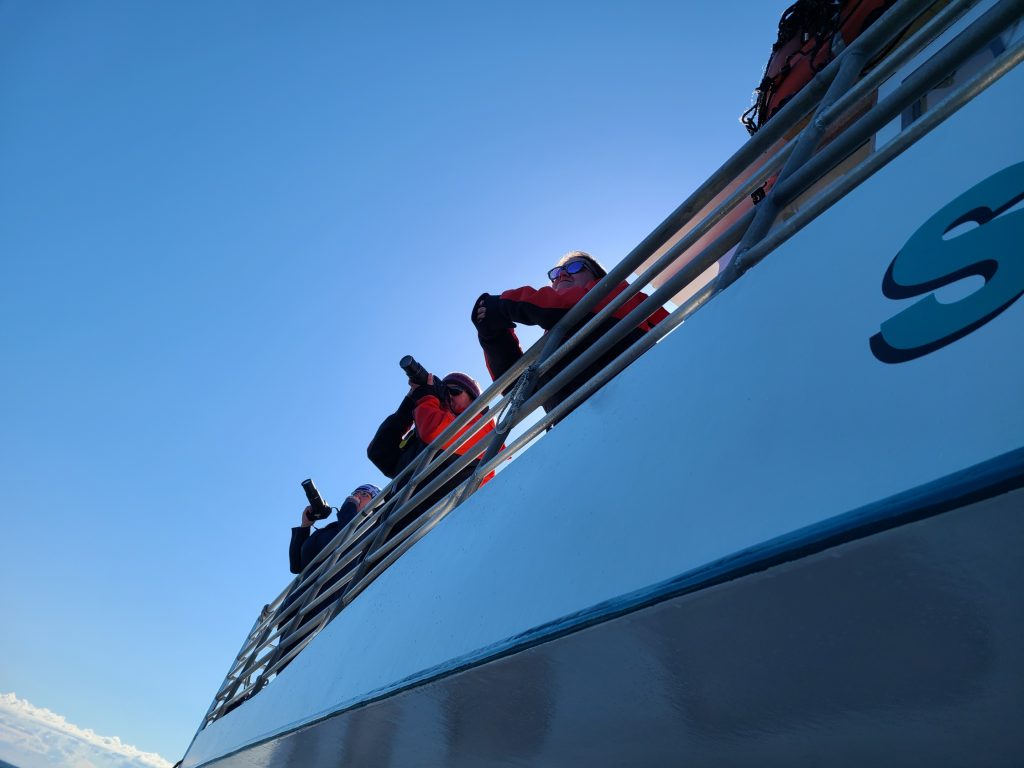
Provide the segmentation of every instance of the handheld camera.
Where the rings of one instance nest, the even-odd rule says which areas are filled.
[[[325,503],[313,482],[311,479],[305,479],[301,484],[309,504],[310,510],[307,516],[312,520],[321,520],[327,518],[331,513],[331,507]]]
[[[422,386],[427,384],[429,373],[425,368],[410,355],[406,355],[400,359],[399,364],[411,382],[417,385]]]

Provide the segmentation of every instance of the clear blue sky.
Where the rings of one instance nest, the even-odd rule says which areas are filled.
[[[173,761],[181,756],[255,615],[288,582],[286,544],[305,500],[298,482],[312,476],[328,501],[338,504],[357,483],[383,481],[363,452],[379,421],[397,405],[406,388],[396,360],[410,352],[435,372],[462,369],[487,382],[468,312],[478,293],[537,283],[564,250],[581,247],[612,266],[747,139],[737,117],[748,105],[787,2],[410,3],[0,0],[0,477],[2,608],[0,689]]]

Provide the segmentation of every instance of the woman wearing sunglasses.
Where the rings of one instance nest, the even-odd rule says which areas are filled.
[[[524,354],[514,330],[517,324],[536,325],[548,331],[607,274],[597,260],[584,251],[570,251],[547,273],[551,285],[540,288],[524,287],[505,291],[499,295],[483,294],[474,304],[472,317],[492,380],[497,379]],[[664,309],[659,308],[607,352],[544,403],[545,411],[552,410],[645,333],[669,315]],[[616,310],[609,319],[600,325],[572,352],[568,354],[538,381],[538,390],[647,298],[645,293],[637,293]],[[624,280],[600,300],[584,319],[566,334],[566,339],[577,331],[628,286]]]
[[[481,393],[480,385],[470,376],[460,372],[452,372],[439,381],[430,374],[425,385],[417,385],[410,381],[410,389],[395,412],[384,420],[367,449],[367,456],[384,475],[393,479],[418,456],[425,446],[433,442]],[[473,434],[465,443],[456,449],[456,453],[431,473],[423,483],[429,482],[436,474],[468,452],[482,452],[484,445],[477,445],[494,427],[493,421],[485,417],[486,411],[479,414],[441,447],[445,448],[471,430]],[[439,500],[471,474],[476,464],[475,460],[447,482],[419,508],[425,509]]]
[[[459,372],[453,372],[444,377],[438,386],[433,375],[428,375],[427,385],[423,387],[412,386],[408,395],[416,401],[413,412],[416,432],[424,443],[429,444],[445,430],[481,393],[480,385],[469,375]],[[457,455],[464,455],[488,432],[493,429],[493,423],[489,419],[465,444],[456,449]],[[446,448],[474,426],[481,419],[481,413],[441,447]]]

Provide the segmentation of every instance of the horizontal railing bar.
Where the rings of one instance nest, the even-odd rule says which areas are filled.
[[[874,91],[887,79],[975,5],[978,0],[951,0],[946,6],[888,55],[865,75],[846,93],[824,111],[820,117],[826,124],[832,124],[843,114]]]
[[[868,57],[868,50],[858,41],[840,54],[841,63],[839,71],[829,87],[819,106],[815,117],[797,138],[795,147],[780,172],[776,182],[756,211],[755,217],[741,239],[734,258],[718,282],[728,286],[742,272],[742,257],[751,245],[762,239],[778,216],[784,201],[780,189],[799,168],[804,167],[819,145],[828,126],[820,118],[821,112],[840,98],[841,94],[851,87],[863,69]]]
[[[477,421],[475,429],[467,429],[464,434],[442,449],[440,453],[434,458],[430,464],[425,463],[422,471],[418,472],[412,482],[417,481],[421,482],[439,466],[450,458],[471,439],[477,436],[481,429],[485,428],[487,421],[494,421],[493,416]],[[433,442],[443,445],[442,436],[438,436]],[[485,439],[488,433],[484,432],[479,439]]]
[[[370,544],[370,535],[375,529],[374,525],[363,530],[358,537],[351,540],[347,547],[339,548],[337,559],[330,565],[324,569],[317,579],[315,586],[325,583],[335,576],[341,569],[355,560]]]
[[[335,541],[339,542],[338,546],[343,546],[346,540],[350,537],[351,533],[357,529],[363,520],[367,519],[388,502],[374,500],[369,504],[365,513],[360,513],[332,538],[331,543]],[[305,581],[324,560],[329,557],[332,551],[338,547],[326,546],[311,560],[297,577],[297,581]]]
[[[790,179],[780,183],[776,189],[781,198],[792,199],[809,184],[810,180],[819,178],[835,163],[845,157],[864,141],[902,113],[903,109],[931,89],[934,85],[1006,28],[1024,9],[1024,0],[1002,0],[974,22],[908,77],[873,109],[855,122]]]
[[[277,623],[270,631],[267,636],[260,644],[261,648],[267,648],[276,641],[286,637],[287,628],[290,623],[297,615],[302,606],[302,601],[296,600],[287,607],[282,613]],[[316,588],[314,583],[311,587]]]
[[[322,563],[336,551],[337,547],[333,547],[329,544],[318,553],[296,578],[292,580],[289,584],[275,600],[275,603],[282,603],[289,597],[297,597],[316,584],[317,579],[311,578],[319,570]],[[265,618],[262,625],[253,629],[248,637],[253,638],[266,623],[280,623],[293,614],[296,608],[297,600],[293,600],[281,613],[272,613]],[[356,518],[332,539],[332,543],[340,536],[345,536],[350,526],[360,518]]]
[[[790,142],[773,155],[725,200],[708,213],[701,221],[617,296],[592,317],[539,365],[537,375],[542,376],[568,354],[576,348],[602,323],[631,298],[647,286],[668,267],[683,255],[739,204],[749,198],[750,194],[762,185],[767,176],[786,160],[792,151],[794,144]]]
[[[628,277],[633,271],[719,193],[746,167],[767,150],[791,128],[814,104],[838,70],[836,58],[781,109],[775,119],[748,141],[703,184],[620,262],[559,321],[546,335],[552,337],[548,343],[574,325],[613,288]],[[866,32],[865,36],[879,28],[886,29],[895,22],[884,23],[897,8],[915,4],[910,0],[905,0],[891,10]],[[516,367],[520,374],[527,366],[521,358]],[[511,369],[502,378],[503,387],[512,381],[505,379]],[[928,6],[930,2],[916,4]],[[457,419],[449,429],[458,424]]]
[[[265,642],[269,642],[275,637],[280,635],[285,629],[289,621],[295,616],[302,605],[305,597],[309,590],[315,590],[320,583],[319,579],[305,581],[299,585],[294,594],[296,599],[289,603],[275,618],[276,628],[273,629]]]
[[[255,669],[259,669],[265,665],[269,657],[269,652],[272,652],[275,646],[273,645],[265,645],[260,648],[258,653],[254,655],[252,662],[238,675],[243,680],[251,677]]]
[[[861,183],[913,144],[1012,68],[1024,61],[1024,40],[1003,54],[1002,60],[997,60],[978,73],[954,93],[950,94],[911,126],[809,202],[792,218],[772,232],[749,252],[760,260]],[[644,353],[687,318],[712,295],[718,291],[710,284],[667,319],[642,337],[611,364],[596,377],[581,388],[581,394],[568,399],[550,414],[532,427],[538,430],[546,428],[545,422],[553,422],[571,409]],[[498,463],[503,460],[500,454],[493,460]]]
[[[375,579],[396,561],[403,554],[421,539],[455,508],[455,501],[458,495],[452,492],[432,508],[421,524],[376,566],[369,570],[362,580],[345,597],[347,605]]]
[[[833,204],[928,133],[1014,67],[1024,62],[1024,40],[1017,42],[999,57],[980,70],[955,91],[947,95],[921,117],[864,161],[813,198],[792,218],[772,231],[762,242],[751,248],[748,254],[752,266],[761,261],[769,253],[791,237],[811,220],[819,216]]]
[[[342,549],[341,559],[348,558],[351,553],[345,552],[346,547],[356,551],[352,544],[358,544],[360,535],[372,525],[371,518],[387,507],[389,500],[367,515],[355,518],[341,531],[316,555],[294,582],[295,586],[291,593],[296,597],[323,581],[330,568],[324,568],[323,562]],[[298,600],[291,603],[283,612],[271,618],[278,623],[294,613]],[[333,545],[334,541],[339,541],[338,545]],[[368,523],[365,529],[363,523]]]
[[[460,414],[449,426],[422,450],[429,455],[434,455],[440,451],[439,447],[454,437],[464,425],[488,408],[492,399],[499,395],[502,389],[513,384],[518,377],[533,361],[540,354],[540,348],[534,345],[501,376],[490,385],[480,396],[473,400],[464,412]],[[409,474],[416,466],[414,461],[392,480],[388,487],[392,488]]]
[[[742,147],[640,244],[635,248],[550,331],[564,331],[577,323],[607,292],[609,288],[617,285],[700,210],[759,155],[766,151],[808,112],[825,91],[839,70],[843,53],[831,62],[779,111],[775,117]],[[865,31],[854,44],[865,50],[877,52],[922,12],[933,4],[933,0],[901,0]],[[608,283],[608,287],[603,287],[600,283]]]
[[[252,637],[259,637],[267,630],[263,629],[259,633],[251,632],[241,652],[236,657],[228,674],[229,678],[233,674],[234,678],[231,682],[223,684],[215,696],[206,717],[207,721],[216,715],[218,696],[223,694],[225,698],[229,698],[234,694],[247,678],[245,670],[259,654],[261,644],[258,639],[254,644],[248,640]],[[270,605],[264,605],[256,619],[255,626],[264,626],[267,613],[272,616],[273,612],[269,610]],[[249,656],[239,665],[240,659],[247,654]],[[252,650],[244,650],[251,646]]]
[[[324,623],[322,619],[309,629],[308,632],[303,632],[294,647],[287,651],[265,672],[264,677],[268,678],[278,673],[296,656],[304,649],[317,633]]]
[[[400,514],[388,522],[392,523],[400,520],[426,500],[476,459],[479,453],[483,451],[483,446],[478,451],[474,450],[458,457],[447,469],[417,491],[403,507]]]
[[[252,695],[251,688],[247,688],[239,692],[229,700],[224,702],[219,709],[220,712],[228,711],[234,708],[234,706],[243,702]]]
[[[287,638],[282,639],[278,646],[279,658],[283,658],[283,655],[287,655],[288,649],[294,646],[295,643],[318,628],[319,624],[313,616],[307,621],[300,621]],[[264,678],[272,674],[272,669],[268,668],[264,673]]]
[[[250,651],[257,636],[270,625],[274,623],[277,613],[272,613],[265,617],[250,635],[250,638],[239,657],[239,659]]]
[[[393,499],[389,499],[386,503],[383,504],[362,520],[358,526],[350,533],[349,538],[352,541],[359,539],[367,532],[375,527],[383,517]],[[349,543],[343,541],[343,545]]]
[[[242,689],[235,697],[243,696],[254,687],[260,684],[261,678],[257,678],[254,682],[250,679],[262,669],[264,669],[273,658],[274,653],[269,653],[254,661],[254,662],[247,670],[243,678],[250,680],[249,684]],[[297,636],[300,637],[306,633],[306,631],[293,633],[293,637]],[[268,648],[264,650],[276,650],[276,648]],[[269,674],[264,672],[263,679]],[[230,702],[226,702],[224,706],[228,706]]]
[[[354,569],[340,578],[312,601],[307,607],[303,609],[303,615],[313,616],[322,609],[321,607],[326,603],[342,589],[349,584],[355,574]]]
[[[777,206],[781,207],[793,200],[883,127],[948,74],[1006,27],[1024,9],[1024,0],[1001,0],[910,75],[884,99],[850,125],[830,143],[789,177],[780,181],[772,191]],[[749,255],[752,248],[748,248],[736,254],[733,271],[727,277],[726,285],[743,273],[754,263]],[[826,118],[835,120],[840,114],[834,111],[830,116],[820,114],[815,122],[824,125]]]
[[[222,684],[203,720],[200,730],[209,722],[210,718],[214,717],[218,708],[218,696],[226,688],[230,691],[236,690],[244,678],[240,671],[236,672],[238,660],[249,652],[249,660],[258,655],[258,650],[245,651],[246,647],[250,645],[249,639],[256,634],[256,628],[264,622],[267,616],[273,614],[272,606],[277,604],[277,599],[270,604],[264,606],[254,623],[253,628],[243,644],[242,649],[237,655],[229,670],[229,677],[235,672],[235,679],[227,685]],[[247,665],[243,662],[242,669]]]
[[[709,245],[692,261],[674,275],[600,338],[536,392],[524,404],[520,413],[527,414],[569,383],[589,365],[620,341],[656,309],[718,261],[738,240],[754,216],[754,210],[746,213],[724,233]]]
[[[778,184],[778,194],[788,199],[796,197],[807,184],[809,178],[822,176],[827,167],[850,154],[861,143],[902,113],[908,105],[932,89],[934,85],[1011,24],[1024,11],[1024,0],[1001,0],[910,75],[871,111],[862,117],[801,170],[802,175]],[[822,115],[822,119],[830,116]]]
[[[749,211],[721,235],[709,244],[666,283],[649,299],[652,303],[673,290],[677,292],[694,281],[727,252],[738,239],[755,214]],[[477,473],[484,474],[495,470],[501,463],[537,437],[550,426],[567,414],[583,400],[585,396],[578,396],[574,393],[518,437],[509,448],[498,453],[477,469]],[[560,379],[573,375],[572,366],[568,367],[534,394],[530,401],[543,401],[562,384]],[[640,339],[656,334],[654,338],[659,339],[679,323],[671,320],[678,314],[677,310]],[[591,394],[610,378],[599,372],[578,390]],[[520,423],[530,411],[525,404],[521,411],[523,415],[516,418],[516,423]],[[619,323],[624,325],[629,328],[628,317]],[[582,354],[573,365],[586,357]],[[655,333],[664,327],[663,333]],[[635,310],[638,314],[641,308]]]
[[[226,709],[230,708],[235,702],[243,700],[248,697],[251,693],[253,685],[249,684],[240,688],[238,691],[231,696],[223,700],[213,713],[215,717],[220,715]],[[263,666],[264,661],[254,669],[258,669]]]
[[[366,559],[371,565],[378,561],[408,537],[413,531],[418,529],[424,520],[429,517],[431,513],[453,493],[458,489],[453,489],[452,491],[421,514],[413,521],[399,532],[388,539],[376,550],[372,553],[368,555]]]
[[[277,617],[279,627],[267,638],[268,642],[281,635],[287,627],[287,620],[299,614],[306,615],[311,615],[315,613],[313,608],[324,603],[323,599],[325,592],[313,598],[307,606],[297,600],[291,604]],[[340,555],[336,562],[329,566],[320,578],[309,584],[308,588],[316,590],[331,580],[344,568],[352,564],[358,556],[364,552],[368,542],[363,541],[361,548],[353,547]],[[346,578],[341,584],[348,583]],[[337,590],[331,590],[332,594]]]

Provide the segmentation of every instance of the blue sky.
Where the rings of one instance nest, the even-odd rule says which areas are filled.
[[[2,356],[0,439],[0,591],[5,630],[0,635],[0,690],[172,761],[180,758],[258,609],[288,583],[286,541],[305,501],[298,483],[309,476],[335,505],[358,483],[384,481],[364,456],[368,439],[406,391],[396,360],[409,352],[438,373],[459,368],[487,382],[468,312],[478,293],[538,283],[562,252],[579,247],[614,265],[747,138],[736,117],[748,106],[786,3],[439,3],[103,2],[0,0],[0,349]]]

